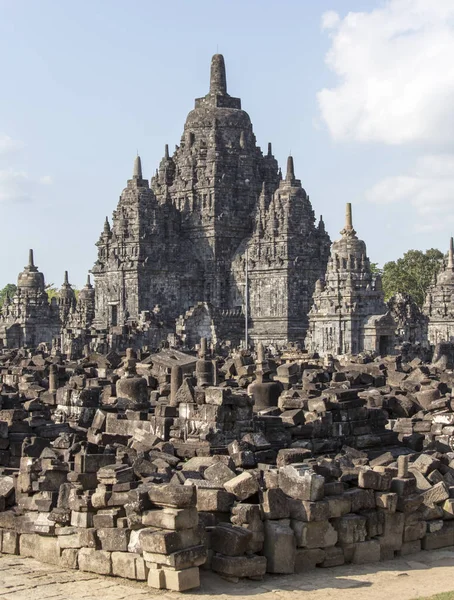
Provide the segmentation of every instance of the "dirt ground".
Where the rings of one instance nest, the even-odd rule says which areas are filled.
[[[454,590],[454,548],[420,553],[396,560],[371,565],[357,566],[350,565],[328,569],[318,569],[305,574],[286,576],[266,576],[263,581],[246,581],[235,584],[222,579],[211,572],[202,572],[202,587],[194,592],[178,593],[155,590],[144,584],[86,573],[66,570],[30,559],[7,555],[0,556],[0,600],[93,600],[136,600],[157,597],[161,600],[193,600],[205,597],[215,597],[219,600],[323,600],[332,599],[341,600],[410,600]]]

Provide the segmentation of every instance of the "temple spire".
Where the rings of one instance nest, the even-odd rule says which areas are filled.
[[[104,227],[104,234],[110,234],[111,231],[109,221],[107,215],[105,220]]]
[[[447,265],[449,269],[454,269],[454,241],[452,236],[450,239],[450,243],[448,255],[448,265]]]
[[[29,257],[28,266],[32,268],[35,266],[34,263],[34,258],[33,249],[30,249],[29,252]]]
[[[346,209],[345,224],[344,228],[341,232],[342,235],[352,236],[356,236],[356,232],[353,227],[352,222],[352,208],[351,203],[347,203],[346,205]]]
[[[68,272],[69,271],[65,270],[64,275],[64,284],[62,285],[66,286],[69,286],[69,281]]]
[[[133,178],[138,179],[142,179],[142,169],[141,160],[139,155],[137,155],[134,161]]]
[[[91,285],[90,274],[87,275],[86,287],[90,288],[92,287]]]
[[[168,160],[169,158],[169,148],[168,144],[165,144],[165,159]]]
[[[272,157],[273,156],[272,153],[272,143],[270,142],[268,142],[268,150],[267,155],[268,157]]]
[[[212,58],[211,64],[210,83],[210,94],[220,94],[224,95],[227,94],[227,90],[226,73],[225,67],[224,58],[222,54],[215,54]]]
[[[289,182],[293,182],[295,179],[294,166],[293,157],[289,156],[287,160],[287,166],[286,181]]]

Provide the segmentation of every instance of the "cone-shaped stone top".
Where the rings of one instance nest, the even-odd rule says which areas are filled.
[[[240,118],[247,126],[250,122],[249,116],[241,110],[241,102],[239,98],[234,98],[227,93],[226,69],[223,54],[216,54],[212,57],[210,73],[210,84],[208,93],[204,97],[195,99],[195,109],[202,108],[205,110],[209,108],[209,112],[205,118],[212,118],[213,114],[212,109],[222,108],[235,109],[242,112],[235,118]],[[199,121],[203,116],[192,111],[188,116],[186,124],[187,127],[192,125],[194,121]],[[232,116],[233,112],[226,114],[224,120],[229,120]]]
[[[356,237],[356,232],[353,227],[352,222],[352,208],[351,203],[347,203],[346,205],[346,209],[345,224],[344,229],[340,232],[342,236],[355,237]]]
[[[34,258],[33,249],[29,249],[29,256],[28,265],[24,269],[18,276],[18,287],[24,290],[32,290],[39,292],[44,292],[44,275],[38,271],[38,268],[34,264]]]
[[[357,237],[352,221],[352,208],[351,203],[346,203],[345,223],[344,227],[340,232],[342,237],[334,242],[333,243],[331,249],[331,256],[333,257],[338,256],[351,259],[353,256],[357,260],[365,262],[368,261],[365,242]]]
[[[34,253],[33,249],[30,249],[29,251],[29,255],[28,268],[31,269],[36,269],[35,265],[34,264]]]
[[[219,94],[223,95],[227,94],[227,89],[226,72],[224,58],[222,54],[215,54],[212,58],[211,64],[210,81],[210,94]]]
[[[78,298],[78,302],[81,303],[90,301],[94,301],[95,291],[91,283],[90,279],[90,275],[88,273],[87,277],[87,281],[85,286],[80,290]]]
[[[435,280],[434,285],[445,285],[454,286],[454,244],[453,239],[451,236],[449,245],[448,256],[448,260],[439,272]]]
[[[68,271],[65,271],[64,276],[64,281],[60,290],[59,295],[59,301],[60,303],[65,301],[66,300],[71,300],[75,299],[75,293],[70,284],[69,281]]]
[[[294,164],[293,157],[290,155],[287,160],[287,165],[286,180],[287,182],[291,182],[295,181],[295,177]]]
[[[133,178],[138,179],[142,179],[142,169],[141,160],[139,155],[137,155],[134,161]]]

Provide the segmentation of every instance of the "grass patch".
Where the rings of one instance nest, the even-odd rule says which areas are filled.
[[[437,594],[429,597],[420,597],[413,600],[454,600],[454,590],[453,592],[449,592]]]

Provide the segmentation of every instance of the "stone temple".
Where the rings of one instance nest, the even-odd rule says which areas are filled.
[[[454,340],[454,256],[453,239],[451,237],[447,260],[444,263],[434,282],[429,288],[427,293],[424,307],[424,311],[428,318],[428,334],[429,342],[432,346],[442,342],[450,342]]]
[[[316,221],[311,202],[295,173],[293,157],[288,157],[284,176],[269,144],[265,154],[257,144],[249,115],[241,108],[241,100],[228,94],[224,57],[217,53],[212,59],[208,94],[195,100],[195,106],[186,119],[180,143],[171,154],[167,145],[158,169],[150,180],[144,177],[140,156],[135,157],[132,175],[121,194],[111,222],[107,217],[97,244],[98,256],[92,270],[94,287],[89,279],[77,298],[66,272],[58,297],[49,302],[43,274],[36,268],[31,250],[28,264],[19,275],[16,295],[6,299],[0,312],[0,348],[36,347],[42,343],[73,360],[93,352],[125,351],[127,347],[148,353],[165,344],[183,350],[193,350],[203,337],[213,349],[229,351],[243,344],[277,349],[295,344],[322,356],[365,353],[394,354],[399,347],[418,346],[418,353],[454,338],[454,263],[452,241],[448,258],[428,293],[423,311],[408,297],[397,295],[386,305],[380,279],[372,273],[364,242],[357,237],[351,218],[351,205],[347,204],[347,220],[340,239],[332,244],[321,217]]]
[[[191,345],[203,335],[215,342],[222,337],[237,345],[244,335],[245,311],[249,312],[249,331],[251,339],[280,344],[303,339],[315,283],[324,273],[329,253],[330,240],[321,218],[317,225],[309,198],[295,174],[292,157],[288,159],[286,176],[282,177],[270,143],[266,155],[258,148],[249,115],[241,107],[241,99],[228,95],[224,56],[217,54],[212,59],[209,93],[196,101],[187,118],[180,144],[171,156],[167,147],[158,169],[150,182],[143,177],[140,157],[135,158],[133,175],[122,193],[111,225],[107,218],[98,243],[98,258],[92,270],[95,279],[96,299],[95,327],[99,330],[106,330],[143,320],[160,323],[162,337],[177,330],[186,344]],[[248,292],[245,299],[246,275]]]
[[[364,241],[358,239],[352,223],[351,204],[347,204],[345,226],[341,232],[341,239],[333,243],[325,277],[317,281],[313,304],[309,316],[310,325],[305,344],[308,350],[322,354],[357,354],[363,352],[377,352],[383,355],[392,353],[395,341],[396,323],[390,314],[384,299],[380,275],[373,276]]]

